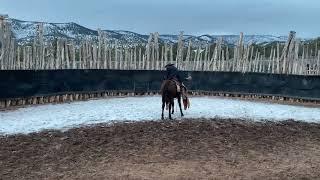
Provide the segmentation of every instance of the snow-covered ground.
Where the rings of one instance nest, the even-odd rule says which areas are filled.
[[[0,112],[0,134],[11,134],[37,132],[46,129],[66,129],[78,126],[100,123],[105,123],[113,121],[125,121],[158,120],[161,116],[161,98],[157,96],[153,97],[137,97],[117,98],[94,100],[82,102],[75,102],[68,104],[47,105],[28,107],[10,111],[6,111]],[[191,100],[191,108],[185,112],[185,118],[212,118],[216,117],[223,118],[235,118],[255,120],[269,120],[278,121],[292,119],[300,121],[312,122],[316,122],[320,123],[320,108],[313,108],[264,103],[209,97],[193,97]],[[181,118],[178,112],[177,102],[175,106],[176,112],[174,118]],[[165,117],[169,116],[166,110]]]

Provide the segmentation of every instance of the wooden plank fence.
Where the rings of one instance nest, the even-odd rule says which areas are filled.
[[[301,42],[295,36],[295,32],[290,32],[287,42],[284,44],[277,43],[276,47],[271,47],[271,51],[267,57],[265,50],[263,52],[251,44],[245,44],[243,33],[240,33],[239,40],[232,48],[222,43],[224,39],[219,39],[213,44],[208,44],[204,46],[193,47],[191,40],[186,46],[183,37],[183,32],[180,33],[178,42],[176,46],[169,44],[159,42],[159,33],[151,33],[149,37],[148,42],[145,46],[139,45],[132,47],[121,45],[108,44],[107,37],[103,31],[98,30],[98,42],[91,40],[86,40],[78,44],[71,40],[59,38],[51,42],[45,42],[43,36],[43,24],[39,23],[38,26],[37,35],[32,44],[26,45],[18,45],[11,31],[10,23],[4,18],[0,16],[0,70],[44,70],[67,69],[108,69],[131,70],[163,70],[166,63],[173,63],[177,65],[179,69],[191,71],[213,71],[236,72],[253,72],[279,74],[312,75],[320,75],[320,51],[317,46],[310,51],[309,47]]]

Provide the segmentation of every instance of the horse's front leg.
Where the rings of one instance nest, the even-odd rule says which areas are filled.
[[[181,117],[185,116],[184,115],[182,111],[181,102],[181,96],[178,96],[178,102],[181,114]]]

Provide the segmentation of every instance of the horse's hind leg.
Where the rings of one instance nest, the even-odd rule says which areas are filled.
[[[164,119],[164,115],[165,101],[163,97],[162,104],[162,112],[161,119],[163,120]]]
[[[174,101],[173,99],[171,106],[172,104],[172,113],[170,114],[174,114]]]
[[[169,106],[169,119],[172,120],[171,114],[172,102],[173,101],[170,101]]]
[[[164,113],[165,103],[162,103],[162,113],[161,118],[163,121],[164,117]]]
[[[184,115],[182,111],[181,102],[181,96],[178,96],[178,102],[181,114],[181,117],[185,116]]]

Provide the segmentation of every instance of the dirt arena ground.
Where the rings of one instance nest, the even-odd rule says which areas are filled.
[[[5,137],[0,137],[0,179],[320,179],[320,124],[314,124],[290,121],[278,123],[270,122],[256,122],[236,120],[190,120],[172,121],[138,122],[130,123],[117,123],[110,125],[101,124],[96,126],[77,128],[64,132],[50,131],[25,135],[20,135]]]

